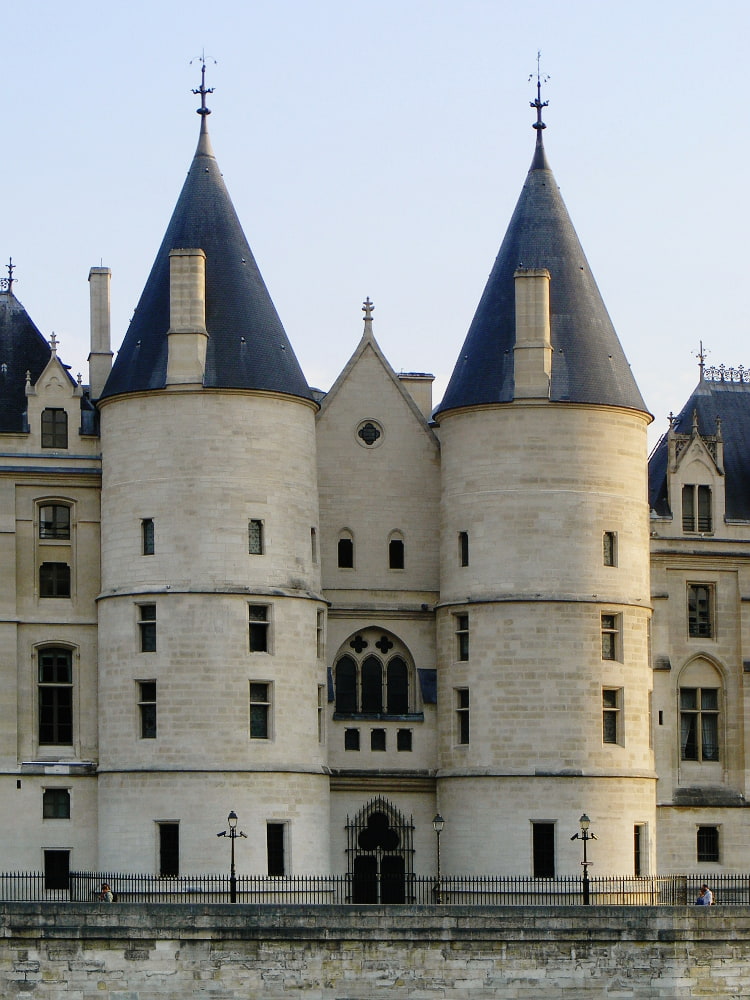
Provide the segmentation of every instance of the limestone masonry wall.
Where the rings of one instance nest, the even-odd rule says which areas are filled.
[[[213,1000],[273,1000],[293,994],[311,1000],[469,1000],[537,1000],[541,998],[645,998],[720,997],[724,1000],[750,996],[750,907],[702,908],[567,907],[563,908],[359,907],[32,904],[0,905],[0,996],[44,1000],[156,1000],[203,997]]]

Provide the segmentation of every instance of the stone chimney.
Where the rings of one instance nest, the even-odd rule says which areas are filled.
[[[95,400],[100,397],[112,366],[113,353],[111,349],[110,298],[111,268],[103,267],[92,267],[89,274],[90,294],[90,352],[88,357],[90,390],[91,398]]]
[[[208,336],[205,324],[205,267],[206,255],[202,249],[173,249],[170,253],[170,326],[168,333],[167,385],[203,384]]]
[[[425,418],[430,421],[432,412],[432,385],[434,381],[434,376],[428,373],[410,372],[400,372],[397,377],[407,390]]]
[[[519,268],[514,272],[515,286],[515,304],[516,338],[514,350],[515,399],[549,399],[552,355],[550,319],[550,274],[547,269]]]

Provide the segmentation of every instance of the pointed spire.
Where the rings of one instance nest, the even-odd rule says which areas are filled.
[[[368,337],[373,337],[373,331],[372,329],[374,305],[371,301],[368,296],[364,302],[362,308],[364,315],[364,327],[363,336]]]
[[[699,343],[699,352],[695,355],[699,362],[699,381],[703,383],[705,374],[705,364],[707,355],[701,339]]]

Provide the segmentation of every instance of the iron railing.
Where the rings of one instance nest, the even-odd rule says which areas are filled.
[[[375,875],[368,879],[342,874],[319,876],[285,876],[237,875],[236,880],[236,902],[251,904],[333,905],[337,904],[399,902],[422,905],[431,904],[481,906],[513,906],[524,905],[559,906],[581,905],[583,901],[583,881],[581,877],[542,878],[491,876],[442,876],[439,885],[435,876],[408,875],[400,877],[398,887],[390,883],[394,876]],[[103,882],[109,884],[118,902],[187,903],[230,903],[230,879],[228,875],[194,875],[172,876],[109,872],[70,872],[63,878],[39,872],[0,872],[0,901],[50,901],[97,902]],[[640,876],[609,876],[589,879],[591,905],[680,905],[693,904],[704,881],[713,889],[715,902],[721,905],[750,905],[750,874]]]

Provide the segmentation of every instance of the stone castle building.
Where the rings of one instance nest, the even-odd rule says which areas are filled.
[[[434,815],[444,816],[443,871],[560,876],[580,872],[580,845],[570,841],[586,811],[596,834],[596,874],[748,869],[746,672],[750,670],[750,384],[741,370],[704,371],[696,391],[647,460],[647,412],[546,159],[539,94],[532,165],[464,344],[442,401],[433,409],[429,374],[396,374],[374,338],[371,302],[364,305],[364,332],[348,364],[327,393],[309,388],[244,235],[210,145],[203,84],[198,147],[163,241],[114,363],[110,337],[108,268],[92,267],[90,384],[77,383],[14,294],[11,268],[0,295],[0,795],[4,818],[4,869],[44,869],[53,880],[73,868],[176,874],[224,870],[215,836],[234,809],[247,836],[236,859],[241,872],[386,874],[392,884],[435,867]]]

